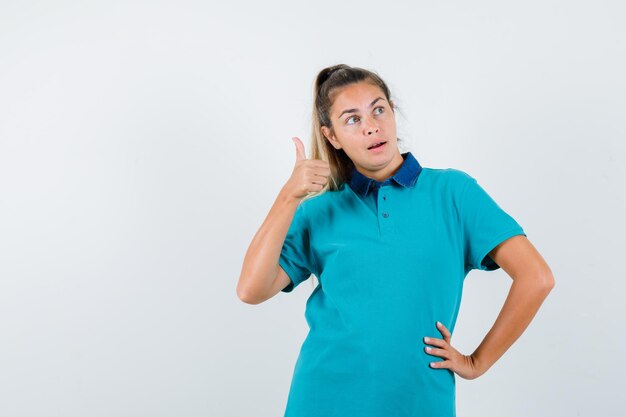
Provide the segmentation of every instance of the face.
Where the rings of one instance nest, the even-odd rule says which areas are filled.
[[[342,88],[336,95],[330,111],[331,126],[323,126],[321,131],[335,149],[342,149],[353,162],[358,170],[365,175],[380,181],[389,177],[399,168],[403,161],[397,145],[395,114],[392,109],[392,103],[387,101],[383,92],[379,87],[367,82],[359,82]],[[370,147],[380,142],[387,142],[378,148]]]

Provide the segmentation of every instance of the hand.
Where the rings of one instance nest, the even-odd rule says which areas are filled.
[[[296,148],[296,162],[291,176],[283,188],[284,188],[289,195],[299,199],[306,197],[309,193],[321,191],[327,182],[331,173],[328,161],[309,159],[306,158],[304,145],[298,137],[293,137]]]
[[[426,353],[435,356],[441,357],[447,360],[431,362],[430,367],[437,369],[449,369],[461,377],[469,380],[474,379],[483,374],[477,367],[474,358],[470,355],[464,355],[451,346],[451,334],[442,323],[437,322],[437,326],[444,338],[443,340],[434,338],[424,337],[424,343],[439,347],[433,348],[429,351],[427,346],[425,349]]]

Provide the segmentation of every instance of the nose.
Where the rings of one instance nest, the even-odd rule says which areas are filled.
[[[374,133],[378,133],[379,129],[374,122],[370,119],[368,119],[365,127],[365,131],[367,135],[370,135]]]

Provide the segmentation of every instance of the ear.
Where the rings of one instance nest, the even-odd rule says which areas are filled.
[[[337,141],[335,136],[333,133],[332,129],[330,129],[326,126],[322,126],[321,129],[322,133],[324,136],[331,144],[335,149],[340,149],[342,148],[341,144]]]

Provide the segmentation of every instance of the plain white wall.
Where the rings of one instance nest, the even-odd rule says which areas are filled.
[[[459,416],[572,416],[617,415],[621,405],[625,344],[624,245],[626,126],[626,8],[621,1],[465,1],[384,3],[379,1],[253,2],[172,1],[0,2],[0,416],[282,416],[297,354],[307,331],[303,308],[312,286],[309,281],[256,307],[242,303],[234,293],[245,251],[296,161],[292,135],[308,141],[314,75],[325,66],[341,63],[373,69],[387,81],[399,106],[398,135],[424,166],[461,168],[475,177],[501,206],[516,218],[553,270],[557,284],[526,332],[487,374],[470,382],[457,377],[457,409]],[[452,345],[470,354],[492,326],[512,282],[501,269],[496,272],[470,272]]]

